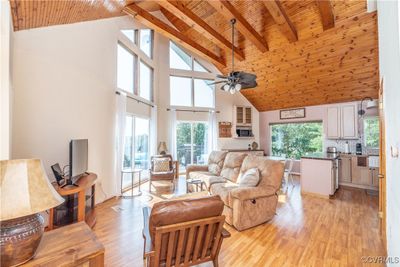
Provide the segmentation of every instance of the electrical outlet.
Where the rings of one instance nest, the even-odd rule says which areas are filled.
[[[394,158],[398,158],[399,156],[399,150],[398,145],[395,146],[391,145],[391,157]]]

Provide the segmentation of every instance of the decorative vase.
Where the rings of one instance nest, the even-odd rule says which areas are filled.
[[[1,258],[1,266],[5,267],[12,266],[17,266],[30,260],[34,255],[40,243],[44,230],[44,219],[39,213],[19,218],[1,221],[0,234]]]

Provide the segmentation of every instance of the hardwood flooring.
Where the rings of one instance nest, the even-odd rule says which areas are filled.
[[[347,188],[340,188],[333,199],[323,199],[311,196],[301,195],[298,180],[295,186],[289,189],[286,195],[286,201],[278,204],[277,215],[268,223],[240,232],[226,225],[226,229],[233,235],[224,241],[219,258],[220,266],[374,266],[363,264],[362,257],[368,256],[381,256],[385,255],[383,244],[379,233],[378,206],[378,197],[369,195],[363,190]],[[141,233],[143,223],[142,208],[146,203],[154,201],[163,196],[163,194],[151,195],[147,194],[148,184],[141,187],[144,195],[133,199],[112,199],[97,206],[97,222],[94,231],[106,248],[105,257],[106,266],[143,266],[142,252],[143,248],[143,241]],[[175,194],[181,194],[185,192],[184,180],[180,180]]]

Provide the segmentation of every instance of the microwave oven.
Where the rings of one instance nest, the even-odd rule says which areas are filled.
[[[252,129],[250,128],[238,128],[237,127],[236,132],[237,137],[253,137]]]

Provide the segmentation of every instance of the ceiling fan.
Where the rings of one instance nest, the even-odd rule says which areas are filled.
[[[220,88],[223,90],[232,94],[238,92],[242,89],[253,88],[257,86],[256,80],[257,76],[254,74],[248,73],[241,71],[235,71],[234,68],[234,27],[236,22],[236,18],[231,20],[232,30],[232,70],[228,76],[221,75],[217,75],[217,79],[224,79],[213,83],[212,84],[226,83]]]

